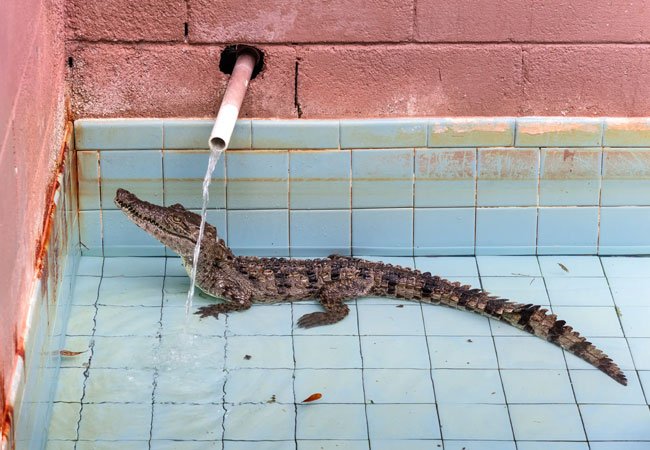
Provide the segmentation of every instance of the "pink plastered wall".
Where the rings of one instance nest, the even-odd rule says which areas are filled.
[[[0,120],[0,253],[0,382],[3,417],[2,428],[5,433],[10,420],[8,391],[14,367],[23,352],[22,340],[26,311],[44,234],[44,220],[53,184],[62,142],[65,118],[64,97],[65,74],[63,0],[22,0],[3,2],[0,17]]]
[[[267,1],[239,0],[183,0],[109,1],[67,0],[67,55],[73,63],[69,76],[73,114],[77,117],[214,116],[228,78],[217,69],[220,52],[228,44],[246,43],[258,46],[266,53],[266,70],[252,82],[242,114],[247,117],[317,118],[427,116],[501,116],[506,115],[647,116],[650,105],[650,4],[643,0],[616,2],[608,0],[446,0],[373,0],[362,2],[350,0],[289,0]]]

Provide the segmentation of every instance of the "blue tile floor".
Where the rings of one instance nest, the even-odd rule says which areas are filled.
[[[415,267],[486,289],[520,302],[533,301],[549,306],[605,351],[623,368],[630,382],[625,388],[574,356],[521,331],[477,315],[441,307],[381,298],[365,298],[350,302],[351,315],[336,325],[307,330],[295,328],[297,318],[318,308],[314,301],[292,304],[258,305],[245,312],[201,320],[194,314],[185,323],[185,302],[189,281],[176,257],[82,258],[65,349],[72,353],[64,357],[49,432],[48,449],[290,449],[297,450],[330,449],[595,449],[650,448],[650,258],[570,256],[483,256],[475,257],[386,257],[387,262]],[[193,309],[212,300],[196,295]],[[322,398],[308,403],[303,401],[317,392]]]

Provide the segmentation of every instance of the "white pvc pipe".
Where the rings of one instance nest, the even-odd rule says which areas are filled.
[[[225,150],[228,146],[233,131],[238,117],[241,105],[243,100],[254,68],[256,63],[257,56],[251,51],[244,50],[238,56],[233,70],[209,139],[209,147],[212,152]]]

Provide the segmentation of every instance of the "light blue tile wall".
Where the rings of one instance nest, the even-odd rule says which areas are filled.
[[[349,120],[239,120],[229,150],[219,163],[211,187],[210,213],[230,245],[245,253],[302,256],[342,253],[386,255],[544,254],[599,254],[650,253],[650,245],[644,231],[650,224],[645,207],[650,207],[650,156],[648,119],[528,117],[520,118],[441,118]],[[159,245],[121,218],[112,201],[116,189],[123,186],[149,201],[169,205],[176,202],[198,209],[211,121],[186,119],[135,119],[131,120],[81,120],[76,123],[78,151],[76,160],[79,171],[80,237],[85,255],[120,254],[160,254]]]

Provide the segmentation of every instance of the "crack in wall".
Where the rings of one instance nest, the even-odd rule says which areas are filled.
[[[295,63],[294,84],[294,105],[297,112],[298,118],[301,118],[303,113],[301,105],[299,100],[298,87],[299,68],[299,64],[302,58],[297,58]]]

